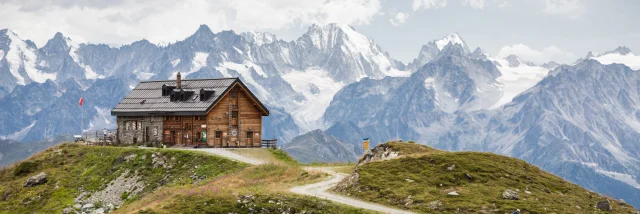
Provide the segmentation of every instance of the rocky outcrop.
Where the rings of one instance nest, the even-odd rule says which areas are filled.
[[[368,153],[364,155],[362,159],[359,160],[358,166],[371,162],[384,160],[397,158],[399,156],[399,152],[394,150],[387,144],[382,144],[375,147]]]
[[[42,172],[37,175],[34,176],[27,179],[24,185],[24,187],[31,187],[43,184],[47,182],[47,174],[43,172]]]

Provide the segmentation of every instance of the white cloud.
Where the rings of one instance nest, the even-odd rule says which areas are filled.
[[[414,11],[416,11],[420,9],[428,9],[433,8],[437,9],[438,8],[442,8],[446,7],[447,0],[413,0],[412,5],[413,12]]]
[[[392,25],[397,26],[406,22],[407,19],[409,18],[410,14],[406,13],[398,12],[394,17],[389,20],[390,21]]]
[[[462,0],[462,5],[465,6],[471,7],[471,8],[483,10],[485,4],[485,0]]]
[[[194,32],[200,24],[207,24],[214,32],[231,29],[238,31],[254,30],[258,31],[279,30],[316,23],[322,25],[330,23],[348,24],[355,26],[369,24],[373,17],[380,15],[380,0],[275,0],[271,1],[255,0],[230,1],[222,0],[118,0],[110,1],[94,0],[84,1],[50,0],[38,1],[32,0],[22,1],[0,1],[0,26],[11,29],[19,34],[22,38],[35,40],[36,44],[42,47],[58,30],[75,41],[86,42],[86,41],[112,44],[123,44],[144,38],[154,42],[171,42],[183,39]]]
[[[584,0],[544,0],[545,8],[541,11],[547,14],[556,15],[566,15],[572,18],[578,18],[585,13],[586,9]]]
[[[556,46],[552,45],[546,47],[541,50],[542,51],[533,49],[526,45],[522,44],[515,44],[513,45],[508,45],[501,48],[497,56],[501,58],[505,57],[509,55],[513,54],[524,60],[532,62],[538,64],[542,64],[551,61],[555,61],[561,63],[569,63],[574,61],[577,59],[576,55],[570,52],[562,50]]]

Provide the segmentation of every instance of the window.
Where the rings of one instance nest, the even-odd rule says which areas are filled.
[[[170,117],[169,116],[165,116],[164,119],[165,121],[170,120]]]
[[[246,138],[248,139],[252,139],[253,138],[252,135],[253,137],[253,132],[251,131],[247,131],[247,132],[246,136],[247,134]]]
[[[237,91],[232,91],[231,94],[231,98],[237,98]]]
[[[125,130],[130,130],[130,121],[125,121]]]
[[[180,117],[176,116],[175,115],[174,120],[179,121],[180,119]]]
[[[153,135],[156,136],[158,135],[158,129],[159,128],[155,127],[153,129]]]
[[[142,123],[140,121],[136,121],[137,125],[137,130],[142,130]]]
[[[237,117],[238,119],[238,111],[232,111],[232,118],[236,119]]]
[[[216,131],[215,134],[215,138],[217,139],[221,138],[222,134],[222,131]]]

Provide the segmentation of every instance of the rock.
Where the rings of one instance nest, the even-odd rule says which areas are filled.
[[[75,204],[73,207],[74,209],[79,210],[83,207],[82,206],[81,204]]]
[[[474,179],[473,176],[469,175],[471,174],[466,173],[464,174],[467,179],[472,180]]]
[[[72,208],[66,208],[62,210],[61,214],[69,214],[74,213],[74,209]]]
[[[47,182],[47,177],[46,173],[43,172],[39,173],[39,174],[29,178],[26,182],[25,181],[24,187],[30,187],[39,185],[43,184]]]
[[[525,193],[528,194],[532,194],[530,191],[526,190],[525,189]]]
[[[129,155],[124,158],[127,162],[135,160],[137,158],[137,154],[134,153],[134,154]]]
[[[609,202],[610,201],[600,201],[598,202],[597,202],[595,207],[600,210],[605,211],[612,211],[612,208]]]
[[[435,201],[429,202],[427,205],[428,208],[433,210],[437,210],[444,204],[441,201],[437,200]]]
[[[504,198],[502,199],[513,200],[519,200],[518,193],[512,190],[507,189],[507,190],[504,191],[502,197]]]
[[[411,207],[409,206],[413,205],[414,200],[413,202],[412,197],[410,194],[404,201],[405,202],[404,206],[407,207]]]
[[[447,166],[447,170],[452,171],[455,169],[455,164],[452,165],[448,167]]]
[[[407,178],[405,180],[410,183],[415,182],[414,180]]]
[[[453,192],[449,192],[448,195],[454,196],[458,196],[460,194],[455,191],[451,191]]]
[[[85,203],[82,207],[83,212],[84,211],[94,208],[94,204],[90,203],[86,204]]]
[[[102,208],[99,208],[95,210],[91,213],[94,214],[104,214],[105,212],[106,211]]]

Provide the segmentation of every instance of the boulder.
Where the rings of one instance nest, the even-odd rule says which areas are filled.
[[[453,192],[449,192],[448,195],[455,196],[460,196],[458,195],[460,194],[455,191],[451,191]]]
[[[596,208],[603,211],[612,211],[612,208],[609,201],[600,201],[596,203]]]
[[[47,182],[47,177],[46,173],[42,172],[32,177],[28,178],[24,185],[24,187],[30,187],[39,185],[43,184]]]
[[[503,199],[512,200],[519,200],[518,193],[512,190],[511,190],[508,189],[504,191],[502,195]]]

